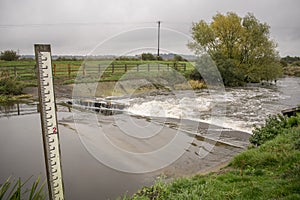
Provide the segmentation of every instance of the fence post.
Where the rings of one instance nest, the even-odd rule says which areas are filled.
[[[69,63],[68,65],[68,76],[70,79],[71,72],[71,68]]]
[[[20,109],[19,102],[17,102],[17,112],[19,116],[20,114]]]
[[[101,64],[98,64],[98,73],[100,76],[101,70]]]
[[[114,63],[112,63],[112,73],[114,73]]]
[[[177,66],[175,62],[174,65],[174,69],[177,70]]]
[[[137,72],[139,72],[139,64],[137,64]]]
[[[86,64],[84,62],[83,67],[83,76],[87,75],[86,74]]]
[[[56,75],[56,64],[53,65],[53,71],[55,77]]]
[[[33,72],[34,70],[35,77],[37,77],[37,69],[38,71],[37,67],[38,68],[36,63],[33,67]]]
[[[186,71],[186,63],[183,63],[184,67],[184,71]]]
[[[127,72],[127,64],[125,64],[125,72]]]
[[[150,70],[150,64],[148,62],[148,73]]]
[[[14,75],[16,79],[17,77],[17,73],[16,66],[14,66]]]
[[[167,63],[167,71],[169,71],[169,63]]]

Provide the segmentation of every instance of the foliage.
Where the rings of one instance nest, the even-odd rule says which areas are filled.
[[[269,32],[270,27],[266,23],[262,23],[255,18],[253,14],[248,14],[242,18],[235,13],[229,12],[226,16],[219,13],[213,17],[213,21],[209,24],[202,20],[200,22],[193,24],[192,31],[193,42],[188,44],[189,48],[193,50],[198,54],[206,52],[212,57],[220,71],[226,85],[240,85],[240,83],[236,84],[236,82],[256,81],[254,82],[265,80],[270,81],[278,78],[281,74],[281,66],[279,60],[279,56],[277,51],[275,42],[270,39]],[[233,77],[234,81],[230,81]],[[229,67],[229,74],[227,72]]]
[[[249,140],[251,143],[258,146],[264,144],[265,142],[270,140],[274,138],[278,135],[283,133],[285,129],[298,126],[300,125],[300,115],[294,116],[289,117],[289,118],[279,115],[275,116],[270,116],[266,121],[265,125],[261,127],[257,127],[253,130],[253,134]]]
[[[189,80],[188,82],[192,89],[196,90],[199,89],[207,88],[207,87],[203,81],[195,80]]]
[[[18,95],[22,93],[22,85],[19,84],[15,79],[10,77],[8,72],[7,71],[4,71],[0,72],[0,94],[7,95]]]
[[[68,57],[60,56],[55,60],[58,61],[83,61],[83,59],[81,58],[77,58],[76,56]]]
[[[284,67],[283,70],[284,74],[290,76],[295,76],[300,77],[300,67],[290,66],[286,67]]]
[[[180,200],[185,199],[194,200],[203,199],[203,200],[222,199],[300,199],[300,151],[299,147],[300,127],[286,128],[284,133],[265,143],[258,147],[247,150],[237,155],[227,167],[216,173],[211,173],[207,175],[198,175],[186,178],[180,178],[167,183],[161,181],[157,182],[152,186],[143,188],[131,197],[125,197],[122,199],[132,199],[137,200],[141,199],[154,200],[176,199]]]
[[[233,86],[231,87],[238,86],[242,86],[246,83],[245,82],[246,77],[244,75],[244,71],[246,70],[241,67],[236,67],[236,63],[235,60],[231,59],[227,59],[225,60],[217,60],[219,61],[217,64],[219,70],[223,80],[224,85],[229,86]]]
[[[181,56],[176,54],[176,56],[175,54],[173,59],[176,63],[176,61],[186,61],[184,62],[188,61]]]
[[[287,56],[282,58],[281,57],[281,61],[283,61],[289,64],[294,63],[292,62],[300,61],[300,57],[294,56],[296,57]]]
[[[25,191],[21,190],[24,189],[24,185],[28,182],[30,178],[23,183],[22,182],[20,178],[17,181],[13,180],[12,181],[10,177],[2,184],[0,184],[0,199],[4,199],[17,200],[25,199],[25,196],[27,196],[27,198],[26,199],[31,200],[39,200],[46,199],[46,195],[44,190],[45,182],[45,180],[42,184],[39,176],[33,183],[30,189],[25,189]]]
[[[144,187],[135,194],[132,198],[133,200],[140,199],[160,199],[168,193],[168,189],[166,184],[164,183],[163,178],[164,177],[158,177],[155,183],[152,187]],[[141,198],[142,197],[144,198]]]
[[[152,55],[154,54],[148,53],[142,53],[141,55],[141,59],[144,60],[157,60],[156,56]]]
[[[299,67],[300,65],[300,61],[296,61],[291,64],[294,66],[295,66]]]
[[[118,61],[137,61],[140,59],[137,57],[133,57],[121,56],[115,59]]]
[[[10,50],[5,50],[7,51],[1,52],[0,59],[1,60],[10,61],[14,61],[18,60],[19,56],[20,57],[17,53],[16,51]]]

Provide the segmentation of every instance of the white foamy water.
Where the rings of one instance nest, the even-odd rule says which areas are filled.
[[[182,119],[188,119],[206,122],[214,124],[214,119],[222,119],[217,121],[223,124],[216,124],[230,129],[245,131],[251,133],[253,129],[254,125],[259,126],[263,124],[268,116],[278,114],[284,109],[295,106],[300,103],[300,86],[300,78],[285,78],[278,81],[276,85],[264,86],[256,85],[240,88],[227,88],[225,94],[222,94],[211,96],[209,91],[197,91],[192,97],[190,92],[181,91],[180,95],[161,95],[150,97],[138,98],[130,99],[127,111],[133,114],[137,115],[153,117],[166,117]],[[292,91],[289,90],[290,87]]]
[[[185,97],[181,99],[176,98],[167,96],[157,96],[154,100],[140,99],[133,99],[130,106],[127,111],[131,113],[136,115],[147,116],[164,117],[173,118],[190,118],[194,115],[196,115],[200,112],[209,112],[212,106],[210,100],[203,100],[200,98],[196,98],[194,99]]]

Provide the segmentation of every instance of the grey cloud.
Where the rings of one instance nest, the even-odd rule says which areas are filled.
[[[7,49],[19,49],[22,54],[33,54],[33,43],[42,42],[52,43],[53,54],[87,54],[100,42],[105,40],[113,35],[136,28],[145,27],[145,26],[156,27],[156,20],[162,20],[162,27],[175,29],[186,34],[190,34],[191,24],[202,19],[209,21],[218,12],[224,13],[232,11],[243,17],[247,12],[253,13],[260,21],[268,23],[271,27],[271,36],[278,42],[280,53],[284,56],[287,52],[291,55],[300,55],[300,45],[299,24],[300,14],[298,10],[300,6],[300,1],[296,0],[259,0],[245,1],[227,0],[221,1],[187,0],[146,0],[142,1],[138,0],[112,0],[108,1],[90,0],[54,0],[50,1],[42,0],[38,1],[32,0],[16,1],[18,0],[0,0],[0,51]],[[156,33],[154,31],[140,35],[132,36],[125,38],[125,35],[120,43],[115,43],[107,53],[119,53],[124,46],[128,49],[133,48],[138,44],[142,46],[146,46],[150,44],[156,45]],[[171,33],[165,32],[162,36],[162,46],[167,49],[173,49],[180,52],[190,53],[186,46],[188,39],[184,38],[179,39]]]

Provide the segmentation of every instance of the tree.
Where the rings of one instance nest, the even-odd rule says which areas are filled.
[[[173,60],[176,61],[188,61],[181,56],[176,54],[176,56],[175,54]]]
[[[212,23],[207,23],[203,20],[197,23],[193,24],[192,31],[192,35],[193,41],[187,46],[198,54],[206,52],[212,57],[226,82],[230,85],[231,77],[238,78],[238,82],[241,83],[246,81],[257,81],[268,80],[266,81],[277,79],[281,74],[281,68],[279,55],[276,49],[276,43],[270,39],[270,27],[266,23],[262,23],[257,20],[254,15],[249,13],[243,18],[232,12],[230,12],[225,15],[219,13],[214,16]]]
[[[1,60],[9,61],[13,61],[18,60],[19,56],[20,57],[17,53],[16,51],[11,50],[7,50],[3,52],[1,52],[0,59]]]
[[[141,58],[143,60],[156,60],[156,58],[153,54],[149,53],[142,53]]]

